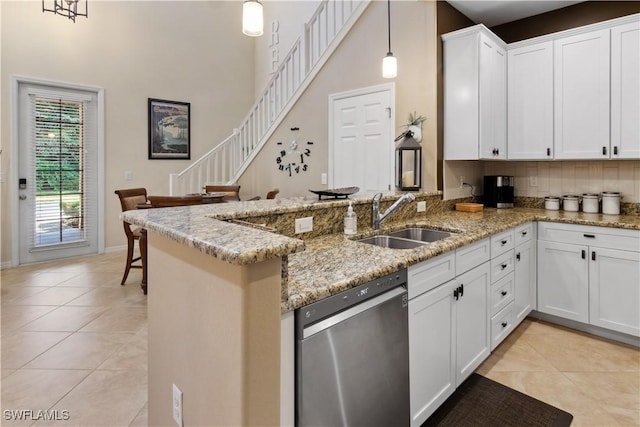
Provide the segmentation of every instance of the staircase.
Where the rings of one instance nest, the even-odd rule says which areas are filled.
[[[239,127],[233,130],[232,134],[180,173],[170,175],[170,195],[179,195],[201,192],[205,184],[229,184],[237,181],[273,133],[321,68],[367,7],[371,0],[323,0],[314,14],[305,25],[303,33],[296,41],[267,85],[263,92]]]

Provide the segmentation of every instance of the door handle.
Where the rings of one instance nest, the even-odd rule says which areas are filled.
[[[592,261],[595,261],[596,259],[596,255],[595,251],[592,251]]]
[[[19,196],[19,200],[26,200],[27,198],[27,196],[22,194],[20,195]]]
[[[547,156],[551,156],[551,152],[550,148],[547,148],[546,150]]]
[[[516,255],[516,260],[519,261],[521,260],[521,255],[522,254],[518,253]]]
[[[506,269],[508,265],[507,263],[503,263],[502,265],[501,263],[501,268],[502,270]]]
[[[583,250],[582,249],[581,254],[582,259],[586,259],[586,252],[587,251]]]
[[[464,292],[464,286],[462,283],[459,287],[459,296],[462,297]]]
[[[507,244],[507,240],[501,240],[501,245],[503,246]]]
[[[503,297],[507,295],[507,291],[503,291],[505,290],[501,291],[501,294]]]
[[[618,146],[614,146],[613,150],[613,154],[616,155],[618,155]]]
[[[607,153],[607,151],[606,146],[603,146],[602,149],[602,155],[606,155]]]

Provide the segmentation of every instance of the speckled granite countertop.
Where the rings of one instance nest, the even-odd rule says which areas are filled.
[[[424,220],[382,225],[381,232],[403,228],[407,226],[419,226],[456,232],[452,237],[420,247],[406,250],[386,249],[372,245],[355,242],[341,235],[327,236],[308,241],[306,251],[289,256],[289,281],[288,286],[289,298],[282,301],[282,313],[286,312],[390,273],[527,222],[536,220],[621,228],[640,230],[640,217],[636,216],[589,214],[578,212],[550,211],[542,209],[514,208],[505,210],[487,209],[478,213],[470,213],[450,211],[431,216]],[[374,234],[373,230],[360,230],[359,238]]]
[[[640,216],[589,214],[578,212],[550,211],[542,209],[520,208],[501,210],[488,208],[478,213],[448,211],[405,222],[385,223],[377,233],[370,228],[360,227],[356,239],[409,226],[419,226],[455,232],[452,237],[420,247],[406,250],[388,249],[353,241],[341,234],[332,234],[303,241],[277,234],[227,222],[228,219],[298,211],[312,212],[315,207],[344,207],[345,201],[319,202],[303,198],[194,206],[166,209],[151,209],[125,212],[121,215],[124,220],[144,227],[191,247],[234,264],[249,264],[280,256],[288,256],[288,277],[280,309],[284,313],[366,282],[524,223],[530,221],[548,221],[640,230]],[[362,201],[371,201],[368,194]]]

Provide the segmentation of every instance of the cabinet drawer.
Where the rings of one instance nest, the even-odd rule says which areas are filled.
[[[490,241],[488,237],[484,239],[463,247],[456,250],[456,275],[459,275],[489,260],[490,258]]]
[[[454,278],[455,276],[455,252],[450,252],[409,267],[408,270],[408,292],[409,300],[440,285]]]
[[[640,252],[640,231],[634,230],[605,227],[586,226],[571,224],[544,222],[538,223],[538,239],[541,240],[599,247],[613,249]]]
[[[491,237],[491,257],[494,258],[499,255],[500,255],[509,250],[514,248],[514,229],[509,230],[501,233]]]
[[[492,316],[496,314],[512,301],[514,300],[514,273],[511,273],[491,285],[490,290],[490,315]]]
[[[492,317],[491,324],[491,352],[508,336],[513,329],[515,324],[514,321],[514,303],[512,302],[496,315]]]
[[[499,280],[506,276],[514,270],[514,254],[513,249],[491,260],[491,283],[494,283]]]
[[[534,230],[534,224],[531,222],[515,227],[515,247],[523,243],[528,241],[532,238]]]

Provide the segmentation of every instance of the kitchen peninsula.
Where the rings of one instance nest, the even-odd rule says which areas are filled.
[[[293,405],[292,395],[293,359],[284,354],[293,349],[292,310],[381,276],[432,258],[527,222],[538,220],[640,230],[640,217],[574,213],[522,208],[507,210],[488,209],[479,213],[453,212],[437,193],[422,193],[383,224],[383,230],[405,226],[424,226],[454,232],[452,237],[411,250],[392,250],[353,241],[341,234],[342,220],[348,202],[304,199],[281,199],[125,212],[121,217],[128,222],[147,228],[149,236],[148,310],[149,328],[149,425],[167,425],[171,423],[172,383],[183,391],[183,413],[185,425],[279,425]],[[371,227],[371,194],[352,196],[360,227],[358,237],[365,237],[376,233]],[[314,217],[313,232],[294,234],[294,218]],[[383,209],[399,197],[390,192],[383,199]],[[427,212],[416,213],[416,201],[427,201]],[[245,225],[231,220],[241,220],[275,229],[275,234],[257,225]]]

